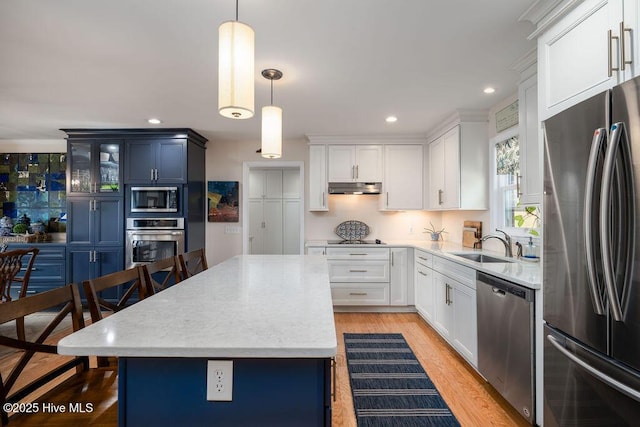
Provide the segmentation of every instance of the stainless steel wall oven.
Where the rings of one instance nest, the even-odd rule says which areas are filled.
[[[162,259],[184,253],[185,247],[184,218],[127,218],[126,245],[126,268],[129,268],[153,262]]]

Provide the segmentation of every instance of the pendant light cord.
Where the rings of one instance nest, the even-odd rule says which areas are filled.
[[[238,0],[236,0],[236,21],[238,21]]]

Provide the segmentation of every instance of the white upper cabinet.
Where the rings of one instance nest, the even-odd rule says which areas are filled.
[[[425,199],[428,203],[428,210],[487,209],[488,175],[487,124],[482,123],[458,123],[444,133],[430,142],[428,148],[428,163],[429,167],[427,191]]]
[[[249,175],[249,198],[255,199],[256,198],[283,198],[283,171],[280,169],[263,169],[251,168]]]
[[[382,210],[423,210],[423,169],[424,157],[422,144],[402,145],[384,145],[384,154],[383,197],[380,198]]]
[[[520,151],[520,203],[524,205],[539,204],[542,202],[542,190],[543,186],[542,167],[541,163],[542,157],[542,135],[540,131],[540,123],[538,120],[538,106],[537,77],[533,76],[523,82],[519,86],[519,121],[520,133],[519,137]]]
[[[623,16],[624,20],[621,27],[625,39],[621,39],[621,53],[624,46],[624,53],[622,54],[624,58],[624,80],[628,80],[640,75],[640,46],[638,32],[640,28],[640,3],[636,0],[623,0]]]
[[[328,211],[328,207],[327,168],[327,157],[325,145],[310,145],[309,148],[309,211]]]
[[[284,168],[282,171],[282,198],[289,199],[297,199],[301,198],[301,183],[299,177],[299,170],[295,168]]]
[[[382,145],[328,145],[328,182],[381,182],[383,173],[383,154]]]
[[[544,120],[567,108],[603,91],[637,74],[640,68],[636,63],[638,59],[638,10],[637,0],[586,0],[563,17],[554,25],[548,28],[538,39],[539,87],[539,119]]]

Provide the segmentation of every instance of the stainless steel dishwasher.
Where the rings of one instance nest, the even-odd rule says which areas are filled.
[[[478,368],[480,372],[497,391],[526,419],[534,425],[535,415],[534,387],[535,381],[534,358],[534,291],[499,278],[477,271],[477,309],[478,331]]]

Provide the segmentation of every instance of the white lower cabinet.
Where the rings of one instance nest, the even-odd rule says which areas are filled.
[[[327,247],[326,251],[333,304],[335,306],[387,305],[390,303],[390,248],[352,247]]]
[[[468,362],[477,368],[477,324],[475,270],[440,257],[434,256],[423,251],[415,250],[415,303],[418,313],[440,333]]]
[[[409,276],[409,257],[410,249],[406,248],[390,248],[390,305],[400,306],[413,305],[414,301],[412,289],[413,287],[413,278]]]
[[[389,283],[331,283],[331,287],[332,301],[334,306],[348,306],[371,305],[389,305]]]
[[[414,263],[415,305],[416,309],[421,316],[430,323],[434,323],[434,302],[435,300],[434,289],[432,263],[432,257],[429,253],[416,249],[414,252]]]
[[[434,313],[434,327],[446,340],[451,341],[453,317],[453,309],[450,298],[452,286],[451,281],[441,273],[434,271],[433,280],[435,292]]]
[[[309,255],[326,255],[326,248],[323,246],[308,246],[306,250],[308,256]]]
[[[477,322],[476,299],[476,289],[459,283],[453,284],[451,303],[454,308],[453,313],[453,337],[454,347],[468,360],[475,366],[477,366]]]

